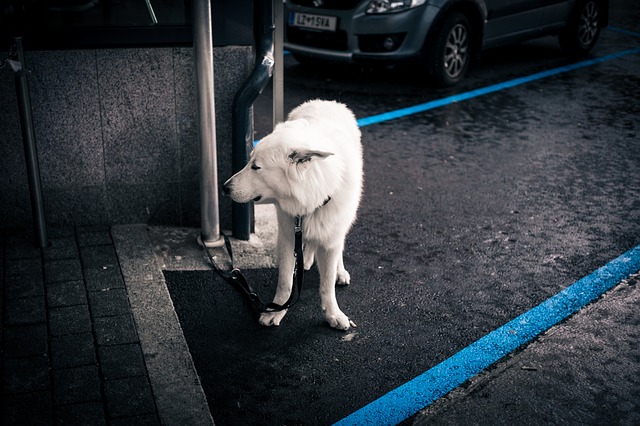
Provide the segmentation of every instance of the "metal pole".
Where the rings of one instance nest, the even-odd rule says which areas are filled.
[[[274,62],[273,85],[273,128],[277,124],[284,121],[284,92],[283,69],[283,43],[284,13],[283,0],[274,0],[274,21],[275,25],[274,40]]]
[[[37,151],[33,122],[29,88],[23,48],[22,43],[22,37],[14,37],[17,51],[20,68],[16,71],[15,80],[20,122],[24,147],[28,181],[30,189],[30,196],[37,241],[39,247],[44,248],[48,246],[45,216]]]
[[[224,242],[220,232],[218,194],[216,141],[213,50],[212,33],[212,16],[210,0],[193,0],[193,38],[195,62],[198,134],[201,149],[200,180],[201,234],[198,241],[206,247],[215,247],[222,246]]]
[[[154,11],[153,7],[151,4],[150,0],[145,0],[148,11],[153,24],[157,24],[158,22],[157,18]]]

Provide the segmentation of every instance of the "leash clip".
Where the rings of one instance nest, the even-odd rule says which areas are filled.
[[[230,284],[244,296],[255,309],[258,314],[268,312],[276,312],[285,310],[297,302],[302,291],[304,270],[303,265],[302,236],[302,218],[296,215],[295,226],[295,246],[294,255],[296,259],[296,267],[294,271],[294,280],[297,285],[297,297],[294,298],[295,292],[293,288],[288,299],[282,306],[274,303],[264,304],[257,293],[251,286],[239,268],[234,266],[233,255],[231,244],[226,235],[222,234],[225,242],[225,246],[231,263],[231,271],[227,272],[220,269],[208,249],[203,246],[209,260],[215,271],[226,281]]]

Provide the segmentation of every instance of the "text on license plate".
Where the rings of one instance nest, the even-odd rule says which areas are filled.
[[[292,12],[289,18],[289,24],[298,27],[331,31],[335,31],[337,26],[337,17],[317,15],[302,13]]]

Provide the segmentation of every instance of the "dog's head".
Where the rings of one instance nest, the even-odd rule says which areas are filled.
[[[321,165],[334,153],[312,149],[309,141],[314,138],[304,132],[305,120],[296,120],[296,122],[287,122],[279,125],[255,147],[245,167],[225,182],[222,190],[238,203],[257,202],[276,203],[286,211],[295,214],[306,214],[313,210],[309,206],[317,206],[330,195],[327,191],[335,184],[327,182],[327,174]]]

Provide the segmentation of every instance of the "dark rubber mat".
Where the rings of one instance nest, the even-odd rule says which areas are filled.
[[[377,330],[362,326],[345,332],[332,329],[324,322],[319,305],[318,275],[315,269],[305,274],[305,286],[301,299],[289,311],[280,327],[267,328],[259,325],[255,314],[239,293],[212,271],[165,272],[166,281],[216,424],[222,425],[280,424],[295,425],[332,424],[422,371],[415,355],[427,349],[427,341],[423,339],[424,349],[407,343],[406,339],[416,340],[412,328],[403,326]],[[273,269],[243,271],[265,302],[271,297],[277,278],[277,270]],[[337,289],[339,303],[345,307],[355,305],[354,299],[362,296],[362,289],[353,285]],[[370,305],[360,308],[354,318],[366,324],[375,313]]]

